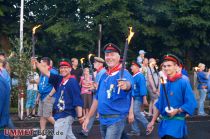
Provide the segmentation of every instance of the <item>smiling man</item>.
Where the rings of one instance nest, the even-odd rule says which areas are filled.
[[[166,112],[165,109],[168,106],[166,102],[166,98],[164,92],[163,84],[161,85],[160,90],[160,95],[156,104],[155,105],[157,109],[155,109],[155,113],[152,119],[147,128],[149,130],[151,130],[158,116],[161,114],[163,118],[159,126],[159,136],[163,139],[186,139],[187,133],[187,128],[186,124],[185,119],[186,114],[193,115],[194,111],[196,107],[196,102],[192,89],[188,80],[184,77],[182,75],[179,71],[179,66],[180,62],[178,58],[175,56],[170,54],[163,57],[163,67],[164,71],[167,75],[167,82],[165,85],[166,89],[166,93],[168,97],[170,104],[174,109],[174,111],[170,112]]]
[[[102,76],[99,82],[98,88],[97,90],[96,97],[94,100],[89,113],[86,118],[83,124],[83,129],[87,131],[87,126],[89,122],[89,120],[94,114],[94,113],[98,107],[101,134],[103,139],[120,139],[122,135],[126,122],[126,117],[128,116],[131,103],[131,95],[133,83],[133,79],[129,72],[126,70],[124,70],[124,81],[117,81],[120,77],[120,71],[121,67],[120,60],[120,50],[115,44],[111,43],[108,44],[104,46],[105,57],[105,61],[108,67],[107,71]],[[120,87],[120,92],[118,95],[118,87]]]
[[[55,120],[54,129],[54,133],[63,133],[61,134],[54,134],[54,139],[76,139],[72,131],[72,124],[77,113],[77,117],[78,119],[82,124],[82,108],[83,104],[82,100],[80,96],[80,88],[78,83],[75,78],[75,76],[72,76],[70,73],[71,68],[70,64],[66,61],[61,61],[59,64],[60,75],[57,75],[49,72],[49,71],[42,67],[42,65],[36,61],[34,61],[39,70],[45,75],[49,77],[49,83],[53,85],[56,91],[55,97],[55,101],[53,109],[53,116]]]

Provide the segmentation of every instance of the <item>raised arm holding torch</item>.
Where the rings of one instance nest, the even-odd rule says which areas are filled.
[[[130,42],[132,37],[133,37],[134,33],[133,31],[132,33],[132,27],[129,27],[129,34],[127,39],[126,40],[124,50],[123,56],[122,67],[120,73],[120,79],[117,81],[122,81],[126,80],[123,78],[124,74],[125,64],[127,57],[128,46]],[[118,92],[117,92],[119,95],[120,91],[120,87],[118,87]]]

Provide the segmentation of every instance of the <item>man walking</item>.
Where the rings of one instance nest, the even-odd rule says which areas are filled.
[[[124,80],[119,81],[120,75],[121,64],[120,63],[120,50],[115,44],[111,43],[105,45],[104,49],[105,55],[105,61],[108,67],[108,69],[106,73],[102,75],[101,79],[100,79],[96,95],[96,97],[94,100],[89,113],[88,114],[83,124],[83,129],[87,131],[87,126],[89,122],[89,120],[94,114],[97,108],[98,108],[100,124],[100,129],[102,138],[107,139],[120,139],[122,135],[124,128],[126,124],[126,119],[128,115],[131,103],[131,94],[133,87],[133,79],[129,72],[126,70],[124,70]],[[119,94],[118,92],[118,87],[120,90]]]
[[[70,64],[66,61],[61,61],[59,64],[60,75],[59,75],[52,73],[44,68],[41,64],[36,61],[35,60],[36,65],[43,75],[47,76],[49,79],[49,83],[54,86],[54,87],[56,91],[54,108],[53,110],[54,114],[53,116],[55,120],[54,129],[54,134],[53,138],[56,139],[76,139],[72,131],[72,124],[77,113],[77,117],[80,123],[82,123],[83,122],[82,109],[83,104],[80,95],[80,88],[78,83],[75,78],[75,76],[71,76],[70,72],[71,68]]]
[[[138,124],[140,122],[142,123],[145,129],[146,129],[149,122],[148,121],[145,117],[140,111],[141,106],[146,103],[147,103],[146,94],[147,94],[146,81],[144,75],[139,71],[141,66],[136,62],[132,62],[131,71],[133,72],[134,84],[133,94],[132,94],[134,101],[133,107],[134,115],[134,121],[131,126],[132,130],[128,133],[126,134],[132,136],[134,135],[139,136],[140,134],[140,130]],[[146,131],[146,135],[148,135],[153,131],[151,130],[147,132]]]
[[[40,121],[41,135],[36,136],[38,137],[33,137],[33,139],[37,139],[41,138],[42,139],[46,139],[45,131],[46,127],[46,125],[47,121],[48,121],[53,124],[54,124],[55,121],[53,117],[52,116],[52,112],[53,106],[55,99],[53,96],[53,95],[55,92],[55,91],[52,85],[48,83],[49,79],[50,78],[43,74],[41,74],[39,84],[38,86],[39,92],[37,99],[38,102],[39,100],[38,116],[40,116]],[[43,57],[41,60],[41,64],[43,68],[51,73],[56,74],[58,74],[56,70],[52,69],[52,68],[50,65],[50,58],[46,57]]]
[[[150,130],[153,128],[155,121],[160,114],[162,115],[163,119],[160,123],[159,128],[159,136],[163,139],[184,139],[187,135],[187,128],[186,124],[185,119],[186,114],[193,115],[194,111],[196,107],[196,101],[191,87],[189,81],[185,78],[184,78],[180,72],[177,72],[180,63],[177,57],[173,55],[170,54],[163,57],[163,66],[164,70],[168,77],[167,79],[167,83],[166,84],[162,84],[160,88],[160,96],[156,104],[155,103],[156,108],[155,113],[152,119],[147,128]],[[166,110],[166,106],[168,109],[168,104],[166,100],[170,102],[171,108],[172,106],[174,110],[170,112]],[[167,94],[168,98],[167,100],[166,96]]]

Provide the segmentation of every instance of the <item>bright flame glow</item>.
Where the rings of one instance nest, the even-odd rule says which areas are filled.
[[[32,33],[35,34],[37,28],[41,27],[41,25],[37,25],[32,28]]]
[[[82,58],[81,57],[80,62],[82,65],[84,63],[84,59],[86,58]]]
[[[135,34],[132,30],[132,27],[129,27],[129,35],[127,39],[128,41],[128,45],[130,43],[131,39],[134,35]]]
[[[88,57],[88,59],[92,58],[90,57],[93,56],[93,54],[89,54]]]

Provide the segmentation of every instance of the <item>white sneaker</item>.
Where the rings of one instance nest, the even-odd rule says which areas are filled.
[[[39,135],[35,137],[32,137],[32,139],[46,139],[48,137],[45,135]]]

